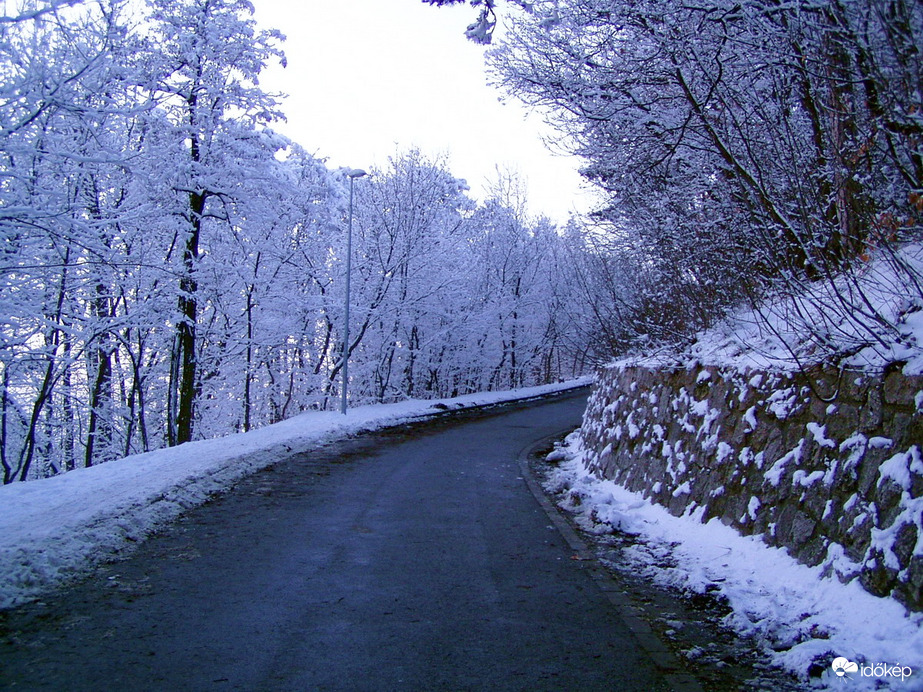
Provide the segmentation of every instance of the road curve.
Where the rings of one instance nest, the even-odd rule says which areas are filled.
[[[0,618],[0,688],[39,690],[563,690],[661,690],[667,688],[618,615],[554,528],[522,479],[516,455],[535,440],[579,424],[586,391],[546,402],[356,438],[298,455],[241,483],[236,490],[194,511],[163,534],[148,541],[126,560],[106,566],[90,580],[40,603],[10,611]]]

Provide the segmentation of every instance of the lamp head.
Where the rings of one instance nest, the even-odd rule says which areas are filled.
[[[367,175],[366,171],[359,169],[351,169],[346,171],[346,175],[351,178],[356,178],[363,177]]]

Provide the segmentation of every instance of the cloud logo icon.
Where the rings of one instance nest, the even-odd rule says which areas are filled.
[[[859,667],[857,663],[849,661],[846,657],[836,657],[831,664],[833,670],[838,677],[843,677],[848,673],[856,673],[859,671]]]

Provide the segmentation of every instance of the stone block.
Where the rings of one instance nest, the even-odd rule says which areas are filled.
[[[909,566],[913,556],[913,552],[917,542],[918,534],[918,530],[915,524],[907,522],[899,528],[892,548],[900,564]]]
[[[868,390],[865,402],[860,410],[859,417],[859,430],[866,433],[875,432],[881,425],[883,420],[882,415],[883,410],[880,389],[872,387]]]
[[[799,511],[795,515],[792,525],[791,536],[792,541],[795,546],[803,546],[813,538],[817,525],[816,521],[803,512]]]
[[[783,448],[783,431],[777,427],[771,427],[766,426],[765,440],[762,446],[762,450],[764,453],[764,467],[768,469],[789,450]],[[755,452],[761,450],[755,440],[750,443]]]
[[[884,460],[893,456],[893,452],[890,448],[886,449],[870,446],[866,451],[862,460],[857,468],[858,480],[858,490],[860,497],[869,498],[876,492],[877,482],[880,476],[879,471],[879,467]]]
[[[911,486],[909,490],[911,498],[915,499],[923,496],[923,475],[911,471]]]
[[[915,394],[920,388],[920,378],[905,376],[899,369],[891,369],[884,377],[882,389],[883,399],[886,404],[904,407],[912,410],[915,406],[914,401]]]
[[[884,422],[884,435],[892,439],[897,447],[907,447],[913,444],[923,444],[923,414],[896,411],[891,413]]]
[[[856,525],[851,521],[847,522],[842,533],[839,534],[841,543],[847,556],[855,562],[859,563],[863,562],[871,542],[871,530],[872,522],[870,517]]]
[[[809,404],[808,413],[811,420],[823,424],[828,416],[827,411],[829,404],[830,403],[820,398],[812,397]]]
[[[847,403],[837,405],[836,411],[831,415],[827,415],[824,421],[827,427],[827,435],[838,443],[841,443],[855,434],[859,427],[859,411],[855,406]]]
[[[726,503],[726,501],[723,495],[715,497],[709,497],[707,502],[702,503],[705,508],[702,519],[703,523],[706,523],[716,517],[720,518],[724,514]]]
[[[900,512],[901,512],[900,501],[903,495],[903,490],[890,479],[889,479],[877,486],[876,499],[876,506],[878,507],[879,527],[883,528],[891,526]]]
[[[805,489],[805,498],[802,503],[802,507],[806,514],[821,524],[823,515],[829,500],[833,499],[833,495],[831,489],[824,485],[823,481],[819,481]]]
[[[712,378],[710,392],[708,397],[713,407],[726,411],[733,410],[737,403],[736,399],[732,395],[733,385],[726,379],[721,376],[720,372],[714,372]]]
[[[867,394],[871,381],[870,377],[863,373],[852,371],[845,371],[840,379],[839,394],[838,399],[858,405],[863,404],[867,398]]]
[[[911,558],[907,572],[907,580],[900,582],[895,590],[898,598],[907,608],[917,611],[923,611],[923,556],[918,555]]]
[[[675,496],[671,495],[666,502],[665,506],[672,515],[677,516],[681,516],[686,510],[688,500],[688,496],[684,495]]]
[[[788,503],[781,508],[776,521],[776,534],[782,543],[797,551],[812,538],[816,527],[816,522],[806,515],[793,503]]]
[[[795,556],[797,560],[809,566],[816,566],[822,563],[826,555],[829,542],[823,535],[815,535],[804,544],[797,552]]]
[[[818,532],[823,535],[829,537],[838,537],[840,530],[840,521],[843,514],[841,500],[837,495],[834,488],[831,488],[829,498],[824,504],[818,524]],[[830,502],[830,511],[827,513],[827,502]]]
[[[897,582],[896,573],[885,566],[883,557],[880,551],[874,549],[870,558],[870,564],[867,564],[859,576],[860,583],[865,589],[874,595],[884,597],[889,595]]]
[[[739,492],[730,491],[725,493],[725,497],[724,510],[721,516],[722,522],[739,529],[744,527],[745,523],[740,522],[741,518],[747,514],[747,507],[748,499]]]

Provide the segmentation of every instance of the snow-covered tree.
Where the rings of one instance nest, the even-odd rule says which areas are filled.
[[[158,96],[166,120],[183,143],[182,158],[175,162],[174,205],[168,212],[177,220],[176,233],[180,252],[178,308],[171,365],[167,431],[170,444],[178,444],[192,439],[196,397],[198,388],[196,330],[199,306],[198,264],[207,225],[226,228],[228,221],[227,205],[232,201],[240,177],[249,175],[253,149],[266,147],[259,130],[279,116],[276,99],[258,87],[258,75],[269,59],[281,58],[276,33],[256,30],[252,5],[244,0],[154,0],[151,19],[152,63],[152,91]]]
[[[310,409],[326,408],[340,392],[348,178],[269,129],[279,114],[276,98],[260,90],[257,77],[268,60],[280,59],[277,34],[257,31],[246,2],[235,0],[154,0],[147,4],[34,0],[17,15],[0,18],[0,239],[0,461],[4,483],[41,477],[188,440],[252,429]],[[550,223],[525,218],[520,198],[499,191],[479,210],[444,162],[410,150],[356,183],[352,317],[349,348],[352,399],[356,402],[445,395],[545,381],[580,371],[587,358],[571,356],[576,342],[562,313],[577,314],[572,290],[557,280],[566,269],[567,244]]]
[[[114,212],[125,200],[120,136],[126,132],[124,81],[118,62],[127,44],[117,3],[86,6],[74,2],[26,3],[18,16],[5,18],[0,47],[4,83],[0,112],[0,152],[3,174],[0,183],[0,232],[3,242],[0,300],[4,317],[3,342],[0,352],[2,399],[0,406],[0,452],[5,482],[28,477],[37,456],[42,460],[37,474],[53,473],[74,464],[78,442],[86,443],[85,463],[92,463],[94,450],[112,445],[111,421],[115,413],[108,395],[111,383],[111,324],[116,308],[112,296],[113,245],[118,243]],[[89,399],[89,418],[83,421],[74,402],[86,395]]]
[[[758,300],[768,290],[798,291],[806,281],[829,280],[860,265],[870,253],[890,254],[894,242],[921,237],[921,197],[919,90],[923,15],[919,3],[893,2],[696,2],[593,0],[548,0],[517,16],[503,44],[490,54],[497,83],[529,104],[545,107],[577,153],[589,161],[583,173],[608,193],[611,203],[598,214],[614,235],[616,251],[635,260],[635,276],[660,289],[648,298],[640,291],[631,317],[654,323],[657,338],[671,331],[681,338],[708,324],[709,315],[748,295]],[[838,319],[867,309],[860,297],[845,306]],[[911,267],[896,266],[910,285],[921,285]],[[889,329],[878,314],[869,317]]]
[[[468,3],[475,8],[479,8],[479,12],[476,20],[467,26],[465,34],[468,39],[478,44],[490,44],[498,21],[496,11],[498,0],[421,0],[426,4],[437,6],[445,6]],[[507,0],[508,3],[526,11],[531,11],[533,3],[529,0]]]

